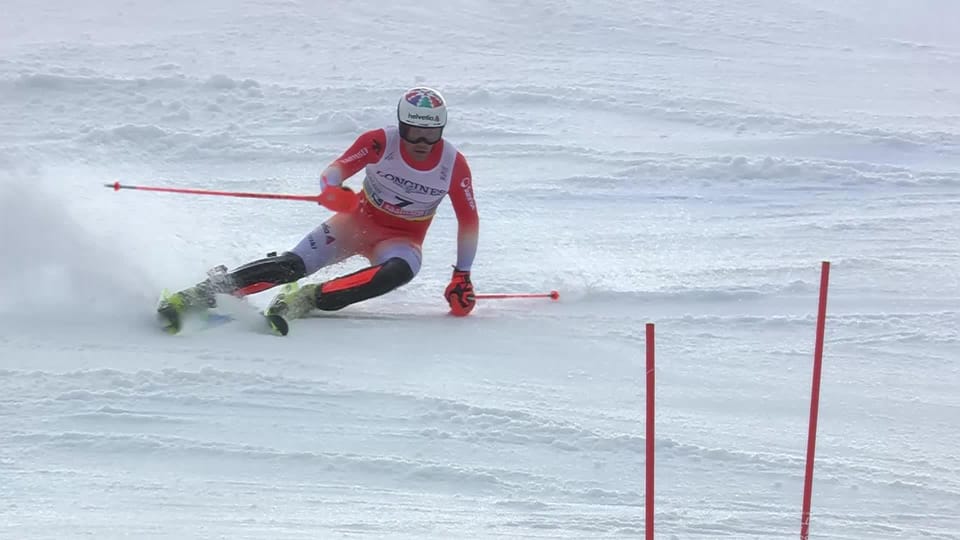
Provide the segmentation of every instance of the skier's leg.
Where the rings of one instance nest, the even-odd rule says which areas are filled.
[[[293,283],[325,266],[338,262],[362,250],[364,237],[362,228],[358,227],[353,214],[337,214],[303,238],[293,249],[280,255],[272,254],[265,258],[253,261],[228,272],[223,266],[211,271],[208,278],[194,286],[163,298],[156,310],[170,333],[179,331],[184,316],[189,312],[216,307],[216,294],[227,294],[243,296],[260,292],[285,283]]]
[[[422,251],[418,242],[408,238],[393,238],[381,241],[374,246],[370,255],[371,261],[375,264],[380,264],[392,258],[401,258],[408,264],[414,276],[419,273],[422,262]]]
[[[407,283],[419,272],[421,263],[421,253],[419,245],[408,239],[391,239],[376,244],[368,256],[374,265],[343,276],[318,284],[308,284],[297,290],[291,290],[289,294],[280,294],[268,310],[268,313],[291,319],[300,317],[311,310],[335,311],[355,303],[385,294]]]
[[[291,250],[282,255],[258,260],[244,265],[227,274],[226,286],[228,290],[216,291],[241,296],[257,293],[282,284],[294,282],[313,273],[326,266],[342,261],[356,252],[356,233],[348,215],[337,215],[320,225],[308,234]]]
[[[310,275],[325,267],[342,261],[360,252],[365,234],[361,224],[353,214],[337,214],[319,226],[301,240],[291,251],[303,260],[305,269],[305,275]]]
[[[411,281],[420,269],[422,257],[420,247],[409,239],[402,238],[385,240],[375,245],[370,256],[374,265],[353,273],[330,280],[319,285],[315,294],[315,305],[318,310],[335,311],[352,304],[385,294]]]
[[[263,291],[280,284],[292,282],[306,276],[306,267],[302,258],[294,252],[285,252],[279,255],[273,254],[261,259],[247,263],[225,274],[224,278],[218,284],[221,288],[218,292],[240,296],[244,296]]]
[[[260,292],[282,284],[294,282],[317,271],[321,268],[344,259],[356,252],[355,234],[349,234],[352,228],[349,215],[338,215],[323,223],[301,240],[295,248],[279,255],[275,254],[247,263],[228,272],[226,267],[221,266],[211,271],[209,277],[193,287],[183,290],[168,298],[179,309],[216,307],[215,294],[244,296]]]
[[[182,319],[187,313],[201,311],[216,306],[216,294],[229,294],[237,296],[243,296],[262,291],[283,283],[294,282],[305,276],[305,267],[303,259],[295,253],[287,252],[280,255],[271,254],[264,258],[243,265],[228,273],[223,265],[211,271],[208,278],[194,286],[166,297],[159,304],[157,310],[169,332],[178,332],[182,324]]]

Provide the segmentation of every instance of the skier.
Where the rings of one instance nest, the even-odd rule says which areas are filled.
[[[443,293],[454,316],[467,316],[476,305],[470,274],[477,247],[479,221],[467,159],[442,135],[447,119],[446,101],[437,90],[418,86],[403,93],[397,105],[398,125],[368,131],[359,136],[350,148],[321,172],[321,204],[337,213],[303,238],[292,250],[250,262],[229,272],[221,265],[199,284],[162,299],[157,311],[169,332],[179,332],[184,314],[216,306],[215,294],[245,296],[287,283],[265,312],[275,331],[285,335],[288,320],[302,316],[313,309],[331,311],[384,294],[410,282],[421,268],[422,255],[421,246],[436,211],[444,198],[449,195],[458,221],[457,255],[450,282]],[[365,256],[372,266],[324,282],[297,287],[298,280],[355,255]],[[362,190],[357,193],[342,182],[365,168]]]

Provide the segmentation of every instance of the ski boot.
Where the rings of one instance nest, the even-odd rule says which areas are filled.
[[[225,266],[221,265],[208,271],[208,278],[194,286],[172,294],[163,293],[157,309],[157,317],[162,329],[168,333],[175,334],[181,331],[186,318],[203,313],[212,308],[216,307],[216,300],[215,295],[219,292],[228,290],[226,274],[227,270]]]
[[[316,295],[319,284],[308,284],[300,288],[296,282],[292,282],[285,285],[279,294],[275,297],[266,310],[265,315],[273,331],[281,335],[286,335],[289,330],[289,321],[303,316],[316,307]]]

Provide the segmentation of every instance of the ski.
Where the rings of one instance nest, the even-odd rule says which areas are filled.
[[[188,321],[192,324],[195,320],[208,318],[208,310],[205,308],[189,308],[185,297],[181,294],[170,294],[168,290],[164,289],[161,293],[156,310],[156,314],[157,320],[162,330],[169,334],[177,334],[181,332]],[[215,323],[219,321],[212,320]]]
[[[285,336],[289,331],[289,322],[280,315],[263,313],[242,299],[224,296],[216,308],[200,307],[186,307],[180,298],[164,290],[157,308],[157,318],[160,328],[165,332],[172,335],[179,334],[185,330],[196,331],[204,331],[231,323],[249,322],[251,329],[264,330],[274,335]]]
[[[264,316],[269,327],[273,333],[282,336],[286,336],[289,331],[289,324],[282,316],[266,314]]]
[[[162,291],[157,308],[157,317],[162,329],[169,334],[178,334],[188,327],[203,330],[236,321],[249,322],[253,328],[267,330],[274,335],[285,336],[289,333],[289,321],[301,317],[314,308],[317,284],[308,284],[301,288],[296,281],[285,284],[264,312],[257,310],[242,297],[216,293],[217,287],[208,285],[211,280],[222,280],[226,273],[226,267],[219,266],[207,272],[210,278],[202,284],[171,294],[166,289]],[[254,310],[257,315],[251,315],[249,310]]]

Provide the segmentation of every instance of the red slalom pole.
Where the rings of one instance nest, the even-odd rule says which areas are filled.
[[[118,182],[110,184],[104,184],[105,187],[111,188],[117,191],[124,189],[157,192],[202,195],[227,196],[234,197],[264,199],[305,201],[307,202],[320,203],[319,195],[299,195],[224,191],[184,188],[155,187],[149,186],[125,185]]]
[[[645,500],[645,540],[654,540],[654,452],[655,446],[654,417],[654,393],[655,373],[654,354],[655,350],[654,343],[654,323],[646,323],[646,330],[646,469]]]
[[[801,531],[800,536],[801,540],[808,540],[809,534],[810,514],[816,440],[823,352],[827,297],[830,263],[823,260],[821,270],[821,277],[814,360],[809,427],[803,497]]]
[[[525,298],[549,298],[553,300],[559,300],[559,291],[554,290],[547,293],[518,293],[476,294],[475,298],[479,300],[500,299]]]

